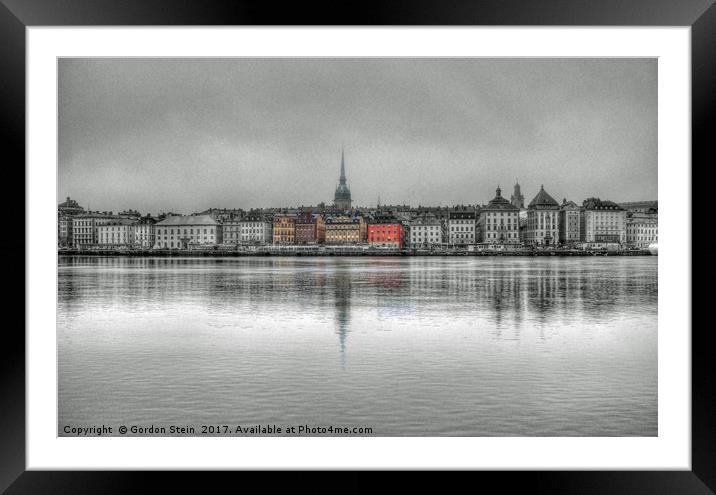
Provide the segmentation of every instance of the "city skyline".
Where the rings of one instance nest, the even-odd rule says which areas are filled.
[[[488,203],[499,184],[507,197],[518,179],[527,202],[544,186],[557,199],[580,201],[594,196],[619,202],[657,198],[656,143],[656,59],[59,59],[59,127],[58,200],[70,196],[93,209],[118,211],[133,207],[143,212],[198,211],[210,208],[288,207],[332,202],[344,143],[346,173],[355,206],[371,207],[378,203],[441,206]]]

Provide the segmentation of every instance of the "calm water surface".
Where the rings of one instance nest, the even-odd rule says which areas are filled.
[[[378,436],[656,436],[657,432],[657,257],[506,258],[131,258],[61,257],[59,267],[58,350],[59,436],[64,426],[123,425],[161,426],[180,425],[250,425],[368,426]]]

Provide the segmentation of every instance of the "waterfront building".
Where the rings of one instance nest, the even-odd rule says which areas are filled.
[[[580,216],[581,218],[580,207],[572,201],[567,201],[565,197],[559,211],[559,242],[564,245],[569,245],[577,243],[580,241]]]
[[[296,219],[296,215],[289,213],[275,215],[273,219],[273,244],[295,244]]]
[[[85,213],[85,209],[79,205],[77,201],[72,199],[68,196],[65,202],[58,204],[58,214],[65,216],[71,216],[79,214]]]
[[[602,244],[615,243],[626,243],[626,210],[612,201],[604,200],[597,198],[589,198],[584,201],[581,211],[580,222],[581,233],[580,238],[581,242]]]
[[[524,233],[525,243],[535,245],[553,245],[557,243],[559,239],[559,205],[545,190],[542,185],[540,190],[533,200],[529,203],[527,211],[527,223]]]
[[[240,242],[241,222],[237,219],[232,220],[227,220],[222,223],[222,235],[224,244],[238,245]]]
[[[334,196],[334,207],[340,211],[347,211],[351,209],[352,200],[351,197],[351,192],[347,182],[345,171],[344,153],[342,150],[341,159],[341,165],[339,182],[336,188]]]
[[[398,221],[394,217],[379,214],[367,224],[367,241],[370,246],[377,247],[389,247],[398,249],[402,249],[404,242],[404,231],[403,224]]]
[[[658,214],[653,210],[646,212],[627,212],[626,229],[626,242],[631,246],[641,248],[647,248],[650,244],[658,242]]]
[[[73,224],[71,216],[65,215],[61,213],[58,218],[58,247],[68,247],[72,245],[72,226]]]
[[[138,222],[134,224],[134,246],[145,249],[151,249],[156,244],[155,229],[156,220],[149,215],[144,216],[146,217],[141,217]]]
[[[520,241],[523,245],[525,243],[527,227],[527,209],[523,210],[520,210],[518,218],[519,218],[519,227]]]
[[[520,210],[524,209],[524,197],[521,192],[521,188],[517,180],[514,186],[514,191],[510,199],[511,204],[516,207]]]
[[[501,196],[501,190],[499,185],[496,190],[496,195],[487,205],[482,207],[479,211],[478,218],[478,238],[480,243],[499,244],[520,244],[519,227],[519,207],[513,204],[505,198]]]
[[[79,248],[94,244],[96,238],[94,232],[94,220],[92,215],[84,214],[73,216],[72,219],[72,246]]]
[[[221,225],[209,215],[172,215],[167,217],[155,224],[155,240],[157,248],[185,249],[192,245],[198,245],[202,246],[215,245],[222,242],[222,234]]]
[[[122,218],[118,218],[111,222],[97,226],[98,238],[98,244],[102,246],[126,246],[135,244],[135,225],[137,221],[133,219]]]
[[[58,204],[58,222],[57,226],[58,232],[58,246],[65,247],[73,246],[73,216],[85,213],[85,209],[79,205],[77,201],[73,200],[68,196],[65,202]]]
[[[239,243],[247,245],[263,245],[271,243],[273,238],[273,223],[265,218],[267,217],[256,211],[250,211],[239,223],[240,232]]]
[[[366,223],[362,216],[354,215],[336,215],[326,218],[325,227],[325,240],[326,244],[358,244],[366,241]]]
[[[464,246],[476,243],[476,210],[465,207],[458,207],[448,212],[448,242],[452,245]]]
[[[118,217],[110,212],[88,212],[81,214],[75,214],[72,218],[72,246],[79,248],[88,247],[98,244],[98,227],[115,221]]]
[[[325,242],[325,221],[322,215],[306,211],[302,211],[296,216],[295,241],[296,244],[313,244]]]
[[[414,248],[424,248],[437,245],[441,245],[444,241],[444,226],[440,218],[433,213],[426,213],[417,216],[409,225],[409,236],[407,236],[410,246]]]

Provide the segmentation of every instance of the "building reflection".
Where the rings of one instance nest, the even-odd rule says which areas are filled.
[[[275,324],[290,329],[295,318],[320,316],[333,320],[343,367],[353,311],[376,313],[379,324],[398,320],[444,322],[464,321],[489,327],[495,339],[519,339],[521,333],[532,328],[544,333],[553,322],[581,324],[620,318],[623,310],[651,312],[656,310],[658,280],[654,268],[629,258],[591,260],[511,258],[500,259],[430,258],[280,258],[258,257],[234,258],[156,258],[75,257],[60,259],[58,282],[58,309],[66,320],[79,317],[86,311],[101,312],[111,310],[134,313],[179,311],[183,306],[236,321],[239,325],[258,314],[275,320]]]
[[[350,330],[352,277],[349,270],[340,269],[335,272],[334,281],[334,319],[337,336],[338,334],[341,364],[342,369],[345,369],[346,359],[346,341]]]

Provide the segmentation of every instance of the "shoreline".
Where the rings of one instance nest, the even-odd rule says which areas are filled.
[[[443,257],[466,256],[471,257],[516,256],[521,257],[544,256],[652,256],[648,249],[621,251],[593,250],[529,250],[479,251],[428,251],[410,250],[396,251],[374,250],[341,250],[337,249],[328,252],[316,250],[312,251],[271,250],[253,251],[223,250],[58,250],[58,256],[63,257],[91,256],[104,257],[254,257],[386,257]]]

